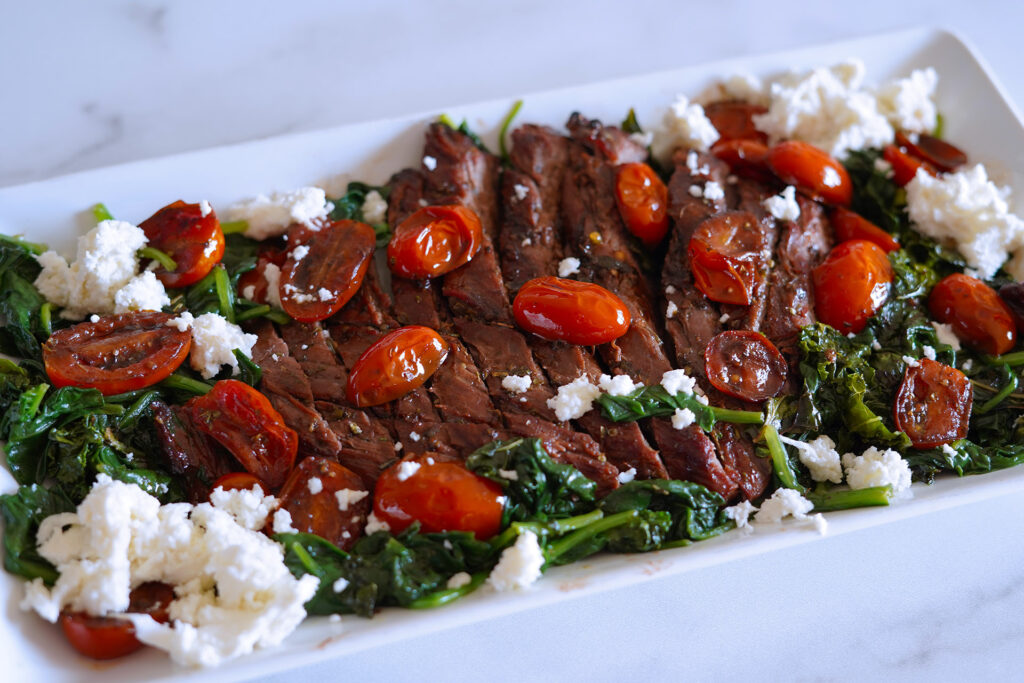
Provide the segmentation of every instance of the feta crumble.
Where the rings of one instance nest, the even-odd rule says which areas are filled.
[[[680,393],[689,394],[693,394],[697,391],[696,380],[687,374],[685,370],[679,369],[664,372],[661,382],[662,387],[670,394],[674,395]]]
[[[514,394],[523,393],[529,390],[532,384],[532,379],[527,373],[523,375],[507,375],[502,378],[501,384],[502,388],[509,392]]]
[[[559,277],[566,278],[571,275],[579,273],[581,263],[579,259],[574,257],[567,257],[559,262],[557,271]]]
[[[923,345],[922,348],[923,357],[932,360],[936,360],[936,353],[935,349],[931,346],[927,345]]]
[[[826,435],[822,435],[809,442],[803,442],[780,435],[780,441],[797,449],[799,461],[807,467],[812,479],[817,482],[830,481],[837,484],[841,483],[843,479],[843,474],[840,455],[835,449],[835,443]]]
[[[842,463],[845,469],[847,482],[851,489],[861,489],[876,486],[891,486],[894,496],[911,497],[911,472],[908,464],[897,451],[890,450],[880,451],[875,447],[870,447],[860,456],[849,453],[842,455]]]
[[[433,157],[428,155],[423,157],[422,162],[424,167],[431,171],[435,170],[437,166],[437,160]]]
[[[399,463],[396,472],[396,476],[399,481],[405,481],[415,474],[421,467],[420,463],[414,461],[406,460]]]
[[[114,299],[114,312],[119,314],[134,311],[159,311],[165,306],[170,306],[170,299],[163,285],[152,271],[146,271],[134,277],[123,287],[115,292]]]
[[[796,221],[800,215],[800,208],[795,195],[795,186],[789,185],[778,195],[767,198],[763,202],[763,206],[771,215],[780,220]]]
[[[755,518],[756,522],[780,523],[785,517],[793,517],[794,519],[811,521],[819,533],[824,534],[827,529],[827,522],[820,513],[812,516],[807,515],[813,510],[813,503],[807,499],[794,489],[778,488],[769,499],[763,501]]]
[[[272,263],[267,263],[264,268],[263,277],[267,284],[267,288],[266,293],[267,303],[279,309],[282,308],[280,296],[280,267]]]
[[[273,513],[272,522],[272,529],[275,534],[290,533],[297,533],[300,531],[293,526],[293,520],[290,511],[281,507]]]
[[[233,350],[239,349],[247,358],[252,358],[252,348],[258,340],[256,335],[244,333],[239,326],[229,322],[222,316],[216,313],[205,313],[196,318],[186,311],[178,317],[168,321],[167,325],[174,327],[182,331],[191,328],[193,341],[190,352],[190,365],[207,380],[218,374],[222,365],[231,365],[233,375],[239,373],[238,362]]]
[[[626,484],[632,482],[635,478],[637,474],[637,471],[635,467],[631,467],[624,471],[619,472],[617,478],[620,484]]]
[[[472,577],[468,572],[458,572],[450,577],[445,585],[449,589],[457,589],[465,586],[471,583]]]
[[[521,201],[525,199],[528,195],[530,189],[526,186],[518,183],[513,186],[513,190],[516,200]]]
[[[318,477],[312,477],[307,480],[307,487],[311,495],[315,495],[323,491],[323,485],[322,480]]]
[[[516,470],[511,470],[499,469],[498,474],[500,477],[509,481],[518,481],[518,474]]]
[[[263,529],[271,512],[277,508],[278,500],[272,495],[264,495],[262,488],[256,484],[253,488],[242,490],[234,490],[218,487],[211,492],[209,498],[212,505],[217,508],[223,510],[232,516],[239,525],[254,531],[259,531]]]
[[[894,128],[917,133],[929,133],[937,127],[938,113],[934,100],[935,93],[938,82],[938,76],[935,70],[930,67],[922,70],[915,70],[906,78],[893,80],[879,88],[877,98],[879,111],[886,117]]]
[[[951,346],[954,351],[961,351],[961,346],[960,341],[951,325],[945,323],[933,322],[931,324],[935,330],[938,342],[947,345]]]
[[[289,257],[296,262],[300,261],[308,255],[309,251],[309,247],[303,244],[296,247],[290,252]]]
[[[671,422],[674,429],[681,430],[687,428],[695,422],[696,418],[695,414],[688,408],[676,408],[673,415],[671,417]]]
[[[383,531],[387,532],[390,531],[390,527],[387,522],[377,518],[373,512],[371,512],[368,517],[364,532],[366,535],[370,535],[379,531]]]
[[[744,533],[750,533],[754,530],[750,522],[751,514],[759,510],[749,500],[744,500],[737,504],[723,509],[724,515],[729,519],[733,520],[739,530]]]
[[[343,512],[349,510],[350,506],[354,505],[368,496],[370,492],[362,490],[342,489],[335,492],[335,497],[337,501],[339,510]]]
[[[666,318],[669,319],[673,318],[678,311],[678,307],[675,302],[669,301],[666,308]]]
[[[349,585],[349,581],[344,577],[340,577],[334,581],[332,585],[332,588],[335,593],[342,593]]]
[[[208,216],[213,210],[210,202],[204,199],[200,201],[199,205],[200,207],[201,216],[204,217]]]
[[[535,582],[541,575],[545,559],[536,534],[529,530],[523,530],[519,535],[515,543],[503,551],[498,563],[491,572],[487,580],[497,591],[504,591],[525,589]]]
[[[703,198],[714,201],[724,199],[725,195],[724,190],[718,182],[711,180],[706,182],[703,192]]]
[[[361,209],[364,221],[370,224],[382,224],[387,222],[387,217],[388,203],[380,193],[376,190],[370,190],[365,197]]]
[[[699,104],[690,102],[688,98],[679,94],[673,103],[665,113],[661,127],[655,130],[652,145],[652,151],[655,157],[663,159],[668,158],[677,147],[684,147],[706,152],[720,137],[718,132],[705,114],[703,107]]]
[[[601,390],[613,396],[621,396],[630,394],[644,385],[641,383],[635,383],[629,375],[625,374],[620,374],[613,376],[603,374],[599,376],[598,385]]]
[[[593,401],[597,399],[601,392],[599,388],[590,382],[584,374],[569,384],[558,387],[557,394],[546,402],[547,406],[554,411],[558,420],[563,421],[577,419],[593,408]]]
[[[229,207],[225,212],[224,217],[226,221],[246,220],[247,226],[244,235],[255,240],[262,240],[283,234],[291,224],[299,223],[318,230],[317,221],[325,219],[334,207],[327,199],[324,189],[313,187],[304,187],[290,192],[276,192],[269,195],[260,194],[255,197],[243,200]]]

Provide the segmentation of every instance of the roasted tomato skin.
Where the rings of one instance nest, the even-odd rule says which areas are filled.
[[[967,436],[973,400],[973,392],[969,379],[957,369],[923,357],[916,366],[908,366],[894,403],[894,419],[897,429],[907,434],[914,448],[921,449],[935,448]]]
[[[800,141],[783,141],[771,148],[767,161],[773,171],[782,181],[795,186],[810,197],[835,205],[848,206],[852,199],[853,188],[851,179],[843,166],[827,153],[808,143]]]
[[[631,323],[630,312],[621,299],[608,290],[595,284],[560,278],[545,276],[528,281],[520,289],[513,302],[513,312],[517,325],[521,328],[546,339],[563,341],[586,346],[610,342],[626,333]]]
[[[216,214],[210,209],[204,216],[201,204],[188,204],[178,199],[138,225],[148,237],[148,245],[167,253],[176,263],[177,267],[172,273],[160,266],[155,271],[156,277],[167,287],[183,287],[199,282],[221,260],[225,247],[225,239]]]
[[[737,100],[727,100],[709,104],[704,107],[705,114],[717,130],[722,141],[741,140],[750,140],[759,142],[763,144],[767,142],[768,138],[767,134],[757,129],[752,118],[767,112],[767,107]]]
[[[257,486],[264,491],[268,490],[258,477],[248,472],[231,472],[221,476],[215,481],[211,487],[211,491],[220,488],[227,490],[250,490]]]
[[[923,169],[932,176],[938,175],[936,169],[928,163],[912,156],[895,145],[889,145],[883,149],[883,159],[889,163],[893,172],[893,181],[901,187],[906,186],[916,176],[918,169]]]
[[[760,240],[761,228],[753,215],[747,212],[728,211],[715,215],[701,222],[695,229],[688,246],[690,265],[696,287],[710,299],[724,304],[749,305],[754,280]]]
[[[768,165],[769,147],[762,142],[756,140],[740,139],[720,140],[711,146],[711,153],[718,158],[725,162],[733,173],[739,176],[765,182],[773,180],[774,176]]]
[[[424,207],[415,212],[396,227],[387,250],[387,261],[390,269],[395,275],[409,279],[427,279],[445,274],[469,262],[483,244],[483,234],[481,222],[476,213],[467,207],[454,205]]]
[[[134,627],[130,621],[121,618],[93,616],[85,613],[62,612],[58,621],[65,636],[74,649],[84,656],[98,660],[108,660],[125,656],[141,648],[143,644],[136,638]],[[171,586],[160,582],[147,582],[132,590],[128,612],[148,614],[160,623],[167,623],[169,619],[168,609],[175,596]]]
[[[928,306],[933,318],[939,322],[949,324],[960,339],[968,346],[992,355],[1000,355],[1013,349],[1016,343],[1017,330],[1013,313],[996,291],[980,280],[957,272],[946,277],[936,284],[929,296]]]
[[[358,407],[365,407],[383,404],[396,399],[423,385],[445,360],[449,349],[448,343],[434,330],[421,326],[408,326],[392,331],[382,337],[363,352],[352,367],[346,391],[349,402]]]
[[[350,219],[327,224],[290,252],[281,272],[279,290],[283,310],[296,320],[302,322],[315,322],[326,319],[342,308],[359,289],[373,256],[376,238],[373,227]],[[303,258],[295,259],[299,247],[303,250]]]
[[[647,163],[636,162],[620,165],[616,170],[615,195],[620,214],[628,231],[649,247],[655,247],[663,240],[669,228],[668,209],[668,188]]]
[[[948,142],[927,134],[909,134],[904,131],[897,131],[895,138],[896,145],[906,150],[907,153],[941,171],[950,172],[967,163],[967,155],[961,150]]]
[[[838,245],[832,250],[826,260],[812,272],[815,300],[815,313],[820,321],[830,325],[844,334],[860,332],[888,298],[893,276],[891,265],[884,251],[874,243],[864,240],[851,240]]]
[[[830,220],[838,243],[859,239],[872,242],[888,253],[899,249],[900,245],[888,232],[854,212],[842,207],[835,207],[830,214]]]
[[[266,275],[269,265],[277,268],[277,280],[275,284],[279,292],[280,270],[287,258],[287,252],[282,248],[276,245],[263,244],[260,248],[256,265],[253,269],[242,274],[238,280],[237,289],[238,296],[261,304],[269,304],[273,298],[268,295],[269,283]]]
[[[429,456],[419,456],[396,464],[384,471],[376,483],[373,504],[374,516],[388,524],[392,533],[398,533],[418,520],[423,532],[460,531],[472,532],[479,541],[491,538],[501,530],[504,499],[502,488],[496,483],[472,473],[462,463],[439,461]]]
[[[273,491],[283,484],[295,460],[298,442],[296,432],[287,426],[265,396],[245,383],[235,380],[220,380],[206,395],[193,398],[186,404],[195,425],[222,445],[251,473],[255,475]]]
[[[97,322],[84,322],[56,332],[43,344],[43,361],[48,376],[54,385],[97,389],[106,396],[144,388],[160,382],[174,372],[185,361],[191,347],[191,333],[166,325],[174,316],[159,312],[134,312],[103,317]]]
[[[286,510],[291,514],[292,525],[300,532],[315,534],[331,542],[344,550],[349,550],[358,539],[365,524],[371,503],[369,493],[358,475],[340,464],[322,457],[310,456],[303,459],[292,471],[279,494],[280,508]],[[366,494],[359,500],[346,500],[344,509],[335,493],[345,490]]]
[[[749,402],[759,402],[777,395],[784,385],[787,377],[788,366],[783,356],[771,341],[758,332],[746,330],[729,330],[716,335],[707,346],[705,352],[705,366],[709,381],[721,392]]]

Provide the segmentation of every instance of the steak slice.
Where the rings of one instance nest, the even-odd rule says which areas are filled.
[[[181,406],[171,407],[161,401],[154,401],[150,404],[157,434],[162,447],[161,452],[169,470],[182,479],[187,497],[191,503],[196,504],[207,501],[212,486],[220,476],[243,469],[239,462],[218,443],[194,426],[188,410]]]

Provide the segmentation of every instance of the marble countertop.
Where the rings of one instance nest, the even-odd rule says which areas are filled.
[[[1024,8],[998,2],[860,2],[845,15],[825,3],[710,1],[706,3],[511,0],[507,2],[243,3],[167,2],[20,3],[6,6],[0,26],[0,85],[5,94],[0,139],[0,187],[110,164],[527,92],[926,24],[952,29],[978,47],[1015,103],[1024,103],[1024,63],[1019,58],[1018,31]],[[443,632],[272,677],[268,681],[338,678],[366,680],[724,680],[945,680],[1017,678],[1024,635],[1024,521],[1016,497],[1003,497],[695,572]],[[714,614],[694,602],[694,593],[716,596]],[[699,591],[676,591],[679,580],[699,586]]]

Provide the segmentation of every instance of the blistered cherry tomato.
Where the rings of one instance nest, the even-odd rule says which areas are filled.
[[[666,185],[646,163],[626,163],[617,168],[615,194],[620,214],[628,230],[648,247],[654,247],[662,241],[669,227],[668,212],[668,191]]]
[[[219,477],[211,487],[211,491],[220,488],[227,490],[250,490],[257,486],[265,493],[270,490],[256,476],[248,472],[230,472]]]
[[[963,151],[951,144],[928,134],[909,134],[903,131],[896,132],[895,141],[896,145],[906,150],[907,153],[923,161],[927,162],[940,171],[950,172],[967,163],[967,155]]]
[[[867,240],[877,245],[887,253],[899,249],[900,245],[889,233],[865,218],[850,210],[840,207],[835,207],[830,214],[830,220],[838,243],[853,240]]]
[[[775,179],[768,165],[769,148],[763,143],[755,140],[736,139],[715,142],[711,148],[711,153],[726,163],[735,175],[760,181],[767,181]]]
[[[545,276],[528,281],[520,289],[513,302],[513,313],[518,326],[545,339],[562,341],[585,346],[607,343],[625,334],[631,323],[630,312],[620,298],[610,291],[598,285],[574,280]]]
[[[483,239],[482,227],[479,217],[469,207],[454,206],[429,206],[420,209],[407,218],[395,229],[387,250],[388,265],[394,274],[411,279],[424,279],[443,275],[469,262],[481,247]]]
[[[813,270],[812,276],[814,284],[815,312],[819,320],[834,327],[843,334],[860,332],[870,319],[887,300],[893,276],[891,265],[884,251],[874,243],[864,240],[851,240],[836,246],[822,264]]]
[[[447,342],[434,330],[421,326],[407,326],[386,334],[364,351],[351,369],[347,389],[347,397],[352,404],[358,407],[379,405],[396,399],[423,385],[445,361],[449,350]]]
[[[969,346],[992,355],[999,355],[1010,351],[1016,344],[1016,325],[1012,312],[996,291],[980,280],[960,273],[947,276],[934,286],[929,297],[928,306],[933,318],[939,322],[950,324],[958,338]]]
[[[788,365],[776,346],[762,334],[747,330],[731,330],[720,333],[711,340],[705,351],[706,374],[713,386],[724,393],[751,402],[759,402],[776,395],[785,383],[788,371]]]
[[[291,250],[281,272],[279,290],[283,310],[296,320],[303,322],[314,322],[326,319],[342,308],[359,289],[374,253],[376,237],[373,228],[367,224],[350,220],[331,222],[312,234],[305,242]]]
[[[766,134],[756,128],[752,117],[768,112],[766,108],[762,106],[743,101],[731,100],[712,103],[704,107],[705,114],[710,120],[718,132],[721,140],[750,140],[766,143],[768,138]]]
[[[759,252],[761,228],[752,213],[731,211],[717,214],[702,221],[695,229],[688,246],[690,263],[696,286],[710,299],[727,304],[749,305],[755,274],[754,260]]]
[[[914,157],[894,145],[889,145],[883,149],[883,159],[889,163],[893,171],[893,181],[901,187],[906,186],[915,176],[918,170],[923,168],[928,173],[933,176],[937,174],[936,170],[928,163]]]
[[[345,550],[350,549],[357,540],[366,521],[371,503],[369,493],[358,475],[340,464],[322,457],[310,456],[302,460],[293,470],[279,493],[280,507],[290,513],[292,526],[300,532],[318,535]],[[339,498],[337,492],[343,492]]]
[[[436,461],[428,455],[402,461],[384,471],[376,483],[373,503],[374,515],[387,523],[393,533],[398,533],[418,520],[423,532],[460,531],[472,532],[478,540],[486,540],[500,531],[504,502],[503,489],[495,482],[472,473],[461,463]]]
[[[840,163],[827,153],[808,143],[800,141],[784,141],[771,148],[768,158],[769,165],[773,171],[783,182],[794,185],[807,195],[831,204],[846,206],[851,203],[853,188],[852,183],[846,170]]]
[[[897,429],[906,433],[915,448],[922,449],[934,448],[967,437],[973,399],[973,392],[969,379],[959,370],[941,363],[924,358],[915,366],[907,366],[904,379],[897,393],[894,406],[894,418]]]
[[[222,258],[225,247],[225,239],[216,214],[208,207],[205,214],[201,204],[187,204],[180,200],[161,209],[138,225],[148,237],[148,245],[167,253],[176,263],[176,269],[171,273],[160,266],[154,271],[157,278],[167,287],[185,287],[201,280]]]
[[[166,325],[173,316],[158,312],[134,312],[103,317],[97,322],[85,322],[56,332],[43,344],[43,360],[47,374],[54,385],[97,389],[106,396],[148,387],[165,379],[179,367],[188,355],[191,345],[191,333]]]
[[[59,621],[65,636],[74,649],[84,656],[99,660],[115,659],[131,653],[141,648],[143,644],[136,638],[134,627],[130,621],[122,618],[93,616],[85,613],[62,612]],[[157,621],[163,623],[169,621],[168,608],[175,595],[170,585],[158,582],[147,582],[131,591],[129,613],[148,613]]]
[[[235,380],[222,380],[217,382],[207,394],[193,398],[186,404],[195,426],[222,444],[251,473],[267,484],[274,491],[283,484],[294,462],[298,443],[296,432],[287,426],[281,416],[263,394],[245,383]]]

